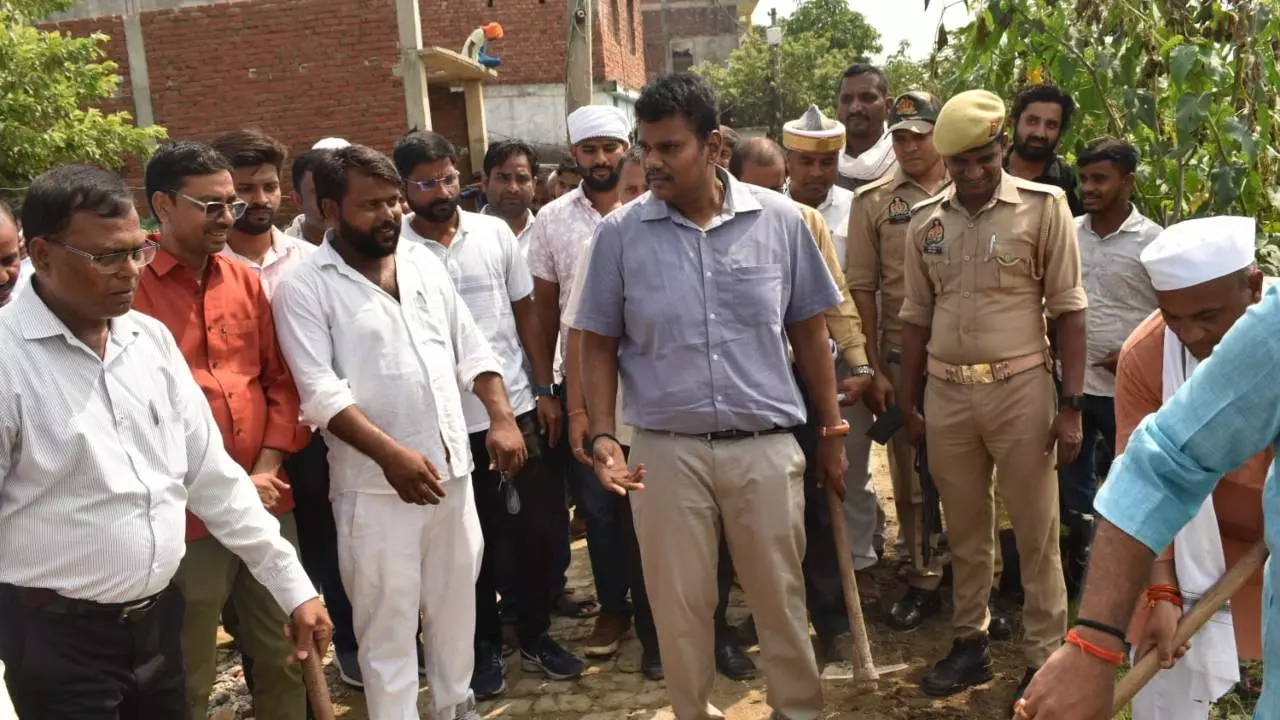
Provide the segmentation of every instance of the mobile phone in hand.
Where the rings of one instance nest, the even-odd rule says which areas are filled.
[[[891,405],[879,416],[865,434],[875,442],[881,445],[887,444],[891,437],[903,427],[904,423],[902,409],[896,405]]]

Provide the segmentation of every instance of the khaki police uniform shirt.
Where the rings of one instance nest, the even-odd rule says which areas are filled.
[[[905,270],[906,297],[899,317],[905,322],[933,329],[927,352],[943,363],[962,365],[998,362],[1046,350],[1045,310],[1052,319],[1088,306],[1082,283],[1080,256],[1069,206],[1061,188],[1029,182],[1005,173],[991,200],[972,217],[956,199],[954,186],[917,206],[908,228]]]
[[[829,228],[822,216],[817,210],[801,203],[795,202],[813,236],[825,264],[842,295],[842,303],[827,310],[824,314],[830,335],[842,357],[849,366],[867,365],[868,361],[865,349],[866,342],[857,310],[852,301],[850,293]]]
[[[911,219],[911,208],[933,196],[900,169],[856,191],[847,234],[848,253],[846,274],[850,291],[880,293],[880,321],[878,326],[885,344],[901,347],[902,323],[899,316],[905,297],[904,266],[908,225]]]

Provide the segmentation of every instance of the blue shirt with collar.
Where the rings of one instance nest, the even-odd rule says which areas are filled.
[[[611,213],[597,228],[575,324],[576,329],[620,339],[619,366],[626,400],[622,414],[627,425],[648,430],[695,434],[727,430],[756,431],[803,424],[807,414],[789,364],[785,326],[812,318],[840,302],[841,296],[798,209],[790,199],[769,190],[741,183],[719,168],[716,172],[725,189],[723,208],[704,230],[650,193]]]

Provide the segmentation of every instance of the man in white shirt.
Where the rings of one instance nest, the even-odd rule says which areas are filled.
[[[491,423],[478,397],[463,395],[463,410],[477,467],[472,474],[475,502],[485,540],[485,551],[476,586],[476,662],[471,687],[478,699],[494,697],[505,691],[501,620],[497,604],[496,559],[499,548],[510,548],[513,563],[514,601],[522,668],[557,681],[577,677],[584,669],[583,661],[562,648],[547,634],[553,605],[546,579],[553,573],[565,494],[563,476],[552,462],[551,450],[561,435],[561,408],[553,390],[551,351],[543,341],[532,297],[533,281],[513,233],[502,220],[458,209],[460,190],[455,148],[442,135],[415,130],[399,140],[393,154],[412,214],[403,218],[401,236],[429,250],[442,261],[461,297],[500,362],[508,394],[529,458],[518,475],[505,476],[492,467],[486,450]],[[532,386],[525,370],[526,349],[534,378]]]
[[[485,155],[483,184],[487,201],[480,213],[502,219],[515,235],[520,252],[527,260],[529,249],[530,233],[535,222],[535,217],[532,207],[535,189],[536,155],[529,145],[519,140],[505,140],[490,145]]]
[[[1089,145],[1077,159],[1084,213],[1075,219],[1082,264],[1083,283],[1089,302],[1087,317],[1087,357],[1082,414],[1083,444],[1075,461],[1059,470],[1061,518],[1068,531],[1064,568],[1069,596],[1075,597],[1081,588],[1093,530],[1093,502],[1100,478],[1105,476],[1116,448],[1115,383],[1120,350],[1126,339],[1159,305],[1148,271],[1141,261],[1141,253],[1163,229],[1140,213],[1130,202],[1139,158],[1136,149],[1127,142],[1106,137]]]
[[[327,229],[316,199],[312,169],[327,153],[350,145],[349,141],[339,138],[324,138],[313,145],[311,149],[300,154],[293,162],[290,169],[292,191],[291,198],[295,206],[303,211],[283,230],[287,234],[317,246],[322,243]]]
[[[187,508],[203,520],[217,540],[237,554],[292,619],[291,633],[300,659],[308,651],[325,652],[331,626],[320,599],[246,474],[225,451],[208,405],[170,333],[157,321],[130,310],[142,268],[155,256],[155,245],[145,239],[128,188],[116,175],[84,166],[61,166],[32,182],[24,203],[23,218],[37,275],[30,290],[0,313],[0,344],[7,362],[0,366],[0,581],[0,657],[7,661],[6,680],[20,718],[106,718],[185,719],[189,712],[181,656],[182,599],[170,586],[183,554]]]
[[[898,169],[891,134],[887,132],[885,124],[893,99],[889,92],[886,74],[880,67],[862,63],[854,63],[843,73],[837,95],[836,119],[845,127],[845,147],[839,158],[839,186],[852,191]]]
[[[431,687],[432,720],[479,719],[469,687],[473,668],[474,590],[483,544],[469,477],[473,467],[461,394],[474,391],[491,420],[487,451],[496,469],[514,476],[525,462],[526,452],[502,379],[502,368],[439,260],[422,246],[400,242],[401,182],[389,158],[369,148],[355,145],[335,151],[314,168],[317,199],[332,230],[325,243],[278,288],[272,303],[282,349],[295,374],[305,420],[324,429],[331,459],[331,485],[342,575],[351,601],[370,720],[406,720],[418,718],[414,625],[421,611],[427,681]]]
[[[268,298],[289,272],[315,249],[314,245],[278,230],[273,224],[282,200],[281,173],[288,150],[278,141],[256,130],[241,130],[225,134],[210,144],[230,163],[236,195],[249,206],[229,231],[226,245],[221,252],[242,262],[257,274]]]

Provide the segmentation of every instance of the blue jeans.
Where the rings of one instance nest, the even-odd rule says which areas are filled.
[[[606,491],[591,468],[574,461],[569,467],[570,481],[576,485],[579,511],[583,516],[587,529],[587,548],[601,611],[613,614],[629,615],[631,610],[627,600],[629,585],[627,581],[624,530],[621,513],[629,511],[624,497]]]
[[[1073,520],[1082,516],[1093,514],[1093,505],[1100,478],[1105,477],[1115,453],[1116,429],[1114,402],[1112,397],[1085,395],[1082,415],[1083,443],[1079,454],[1073,463],[1059,470],[1060,509],[1063,522],[1069,524]]]

